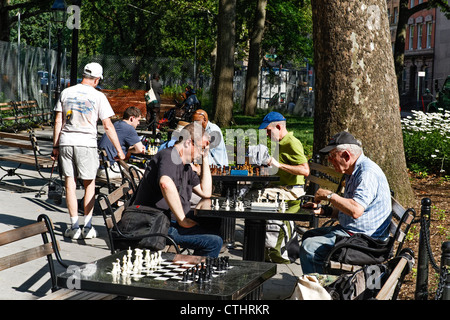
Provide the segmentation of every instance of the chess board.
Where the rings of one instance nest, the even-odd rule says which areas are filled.
[[[123,257],[121,262],[119,258],[112,265],[111,269],[108,273],[113,277],[113,282],[125,282],[133,280],[138,281],[144,277],[159,281],[176,281],[187,284],[208,282],[226,272],[233,267],[229,265],[229,257],[212,258],[206,257],[201,260],[193,259],[189,256],[184,256],[185,260],[175,258],[170,260],[161,258],[161,252],[151,252],[148,250],[135,249],[134,250],[129,249]],[[145,257],[142,255],[145,250]]]
[[[239,211],[251,210],[255,211],[278,212],[285,212],[288,208],[288,204],[283,200],[270,200],[259,198],[254,201],[246,199],[247,200],[239,200],[232,198],[221,199],[217,198],[213,199],[211,203],[211,209],[214,210]]]

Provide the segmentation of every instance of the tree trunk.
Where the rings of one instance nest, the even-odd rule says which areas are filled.
[[[243,110],[245,115],[254,116],[257,104],[258,80],[261,64],[261,42],[263,37],[266,12],[267,0],[258,0],[253,28],[250,41],[249,58],[246,79],[244,107]]]
[[[329,138],[339,131],[346,130],[362,141],[365,154],[378,164],[385,173],[396,198],[406,206],[411,205],[413,200],[413,194],[406,168],[400,118],[398,92],[389,32],[385,0],[343,1],[339,0],[312,1],[315,56],[316,84],[315,88],[314,153],[327,144]]]
[[[234,55],[235,31],[236,0],[219,0],[218,28],[217,47],[217,58],[215,72],[214,102],[215,108],[214,120],[219,127],[229,126],[232,120],[233,98]]]

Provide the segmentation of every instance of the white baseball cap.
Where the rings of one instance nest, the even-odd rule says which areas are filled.
[[[84,68],[83,74],[96,78],[99,78],[103,79],[103,69],[101,65],[98,63],[94,62],[92,63],[88,63]]]

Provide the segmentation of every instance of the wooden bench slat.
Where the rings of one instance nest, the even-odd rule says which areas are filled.
[[[48,243],[36,247],[3,257],[0,260],[0,271],[6,269],[28,262],[48,255],[54,252],[52,243]]]
[[[0,246],[4,245],[26,238],[34,236],[47,231],[47,227],[43,221],[39,222],[28,225],[11,230],[0,233]]]
[[[17,139],[27,141],[31,140],[30,139],[28,135],[16,134],[14,133],[0,132],[0,138],[4,138]]]
[[[342,176],[342,174],[335,171],[333,168],[329,167],[313,162],[309,162],[309,165],[311,170],[315,170],[321,172],[322,172],[335,178],[338,180],[340,180]]]
[[[387,300],[391,298],[394,292],[397,283],[401,274],[407,263],[407,259],[403,257],[401,259],[389,277],[386,281],[376,297],[377,300]]]
[[[67,289],[64,288],[48,294],[42,297],[37,300],[111,300],[117,297],[117,295],[101,293],[87,291]]]
[[[18,148],[22,149],[33,150],[33,146],[30,144],[23,144],[9,141],[1,140],[0,141],[0,145],[2,145],[10,147]]]
[[[21,163],[29,165],[35,165],[35,159],[33,155],[21,154],[13,154],[15,155],[1,156],[0,157],[0,161],[7,161]],[[45,169],[51,168],[53,166],[53,162],[50,158],[37,156],[38,162],[39,167]]]
[[[311,181],[311,182],[316,184],[320,186],[321,188],[329,190],[335,192],[337,189],[339,185],[331,181],[318,177],[311,175],[307,177],[307,180]]]
[[[123,197],[125,187],[126,188],[130,188],[129,182],[127,181],[126,181],[118,188],[109,194],[108,197],[110,201],[110,203],[114,203],[118,200]],[[104,210],[108,209],[107,208],[107,204],[101,198],[99,202],[101,208]]]

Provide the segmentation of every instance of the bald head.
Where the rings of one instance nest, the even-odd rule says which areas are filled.
[[[206,128],[208,121],[208,115],[206,111],[202,109],[199,109],[195,111],[192,117],[192,121],[194,122],[198,121],[202,124],[203,128]]]

